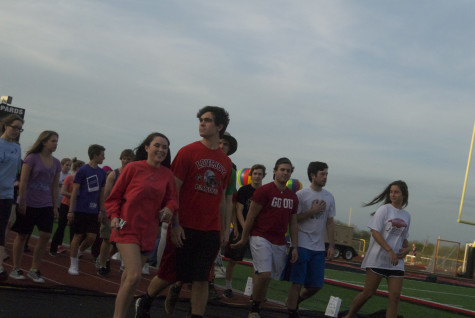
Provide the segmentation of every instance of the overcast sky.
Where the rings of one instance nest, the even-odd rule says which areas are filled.
[[[309,186],[306,171],[309,161],[326,161],[330,168],[326,189],[335,195],[338,219],[348,223],[351,208],[351,223],[364,230],[374,208],[361,208],[362,203],[369,201],[393,180],[406,180],[410,191],[408,210],[412,216],[410,239],[436,241],[437,237],[463,243],[475,241],[475,226],[457,223],[462,190],[475,118],[475,29],[474,25],[475,3],[470,1],[201,1],[32,1],[4,1],[1,7],[0,30],[0,94],[13,96],[13,105],[27,109],[21,142],[24,153],[42,130],[56,130],[60,136],[56,158],[76,156],[86,161],[88,145],[98,143],[107,147],[105,164],[118,168],[121,149],[136,147],[150,132],[159,131],[170,137],[172,158],[182,146],[199,139],[196,112],[204,105],[218,105],[228,109],[231,119],[228,130],[239,142],[239,149],[231,158],[240,169],[259,163],[265,164],[270,172],[263,182],[271,182],[274,162],[281,156],[289,157],[296,168],[293,176]],[[462,218],[475,223],[475,177],[469,177]]]

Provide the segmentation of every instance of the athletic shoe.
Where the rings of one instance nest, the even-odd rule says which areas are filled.
[[[78,268],[76,267],[70,266],[70,268],[68,270],[68,274],[76,276],[79,275]]]
[[[181,290],[181,286],[174,285],[169,288],[167,296],[165,300],[164,305],[165,310],[168,315],[172,315],[174,312],[175,306],[179,296]]]
[[[146,276],[150,275],[150,268],[149,270],[150,265],[149,263],[145,263],[142,269],[142,274],[144,275],[148,275]]]
[[[208,300],[219,300],[221,297],[216,290],[213,283],[209,283],[209,287]]]
[[[109,269],[106,267],[102,267],[98,270],[97,274],[100,276],[104,277],[108,276],[109,272],[110,274],[110,269]]]
[[[150,305],[149,303],[147,307],[147,302],[145,296],[146,295],[143,296],[138,298],[135,303],[135,318],[150,318],[150,314],[149,309],[150,309]]]
[[[59,246],[57,249],[57,254],[61,254],[65,252],[66,250],[63,246]]]
[[[82,257],[84,253],[80,250],[78,250],[77,258],[79,259],[82,258]]]
[[[226,274],[225,268],[221,265],[215,264],[214,269],[214,277],[217,278],[225,278]]]
[[[28,270],[27,276],[31,279],[36,283],[45,283],[45,281],[41,276],[41,274],[39,270],[30,270],[29,272]]]
[[[21,269],[17,268],[11,271],[9,277],[19,280],[24,280],[25,278]]]
[[[6,281],[8,278],[8,274],[6,270],[2,270],[4,271],[0,272],[0,281]]]
[[[98,269],[102,268],[101,267],[100,261],[100,257],[98,257],[97,259],[96,257],[95,263],[95,267]]]
[[[230,289],[226,289],[223,294],[224,297],[229,299],[234,298],[233,291]]]
[[[298,310],[297,311],[291,312],[289,310],[289,316],[287,317],[292,318],[300,318],[300,316]]]
[[[51,251],[49,253],[50,256],[55,257],[59,256],[59,254],[57,252]]]
[[[261,317],[259,313],[255,312],[250,312],[248,316],[248,318],[259,318]]]

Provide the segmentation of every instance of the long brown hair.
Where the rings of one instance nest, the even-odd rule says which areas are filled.
[[[27,156],[32,153],[38,153],[42,151],[43,147],[43,143],[46,142],[53,136],[59,137],[58,133],[54,131],[43,131],[39,136],[38,138],[32,146],[27,152],[26,154]]]
[[[385,188],[383,192],[382,192],[371,201],[368,203],[366,203],[362,206],[365,207],[370,206],[378,203],[384,201],[383,205],[384,204],[386,204],[391,203],[390,196],[390,188],[394,185],[398,186],[402,193],[403,197],[402,208],[406,207],[408,204],[408,196],[409,198],[408,188],[407,184],[403,181],[402,180],[398,180],[391,183]]]

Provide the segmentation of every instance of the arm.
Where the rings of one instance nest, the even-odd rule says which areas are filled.
[[[79,190],[80,184],[76,183],[73,183],[73,188],[70,199],[70,204],[68,213],[67,217],[69,222],[71,223],[74,219],[74,208],[76,203],[77,197]]]
[[[31,166],[25,163],[22,166],[22,170],[20,178],[19,192],[18,197],[18,212],[22,214],[26,214],[26,203],[27,187],[29,180],[32,168]]]
[[[383,249],[387,251],[390,257],[391,263],[394,266],[398,264],[398,257],[389,245],[385,240],[381,234],[381,233],[374,229],[371,229],[371,231],[372,235],[375,240]]]
[[[63,184],[61,188],[61,195],[66,196],[64,197],[70,198],[72,193],[68,192],[68,184],[65,182],[63,182]]]
[[[334,219],[333,217],[329,217],[327,220],[326,225],[326,230],[329,243],[329,245],[327,253],[327,259],[332,259],[334,255],[335,240],[334,239],[334,230],[335,228],[334,223]]]
[[[404,259],[406,255],[410,252],[409,241],[408,243],[407,239],[404,239],[402,246],[402,248],[398,251],[397,256],[400,259]]]
[[[292,246],[292,251],[290,263],[295,263],[298,259],[298,221],[297,214],[292,214],[290,218],[290,234]]]
[[[54,218],[58,218],[59,213],[58,210],[58,202],[59,192],[56,190],[59,188],[59,184],[60,172],[57,172],[54,178],[52,186],[52,194],[53,206]]]
[[[227,195],[223,192],[219,209],[220,209],[221,219],[221,240],[222,246],[226,245],[227,242],[229,238],[230,226],[232,214],[232,195]]]
[[[173,215],[172,221],[171,238],[172,243],[177,247],[182,247],[183,245],[183,240],[186,238],[184,232],[183,228],[180,226],[179,221],[179,210],[177,210]],[[177,192],[177,199],[179,203],[179,195],[183,181],[175,176],[175,180]]]
[[[241,240],[235,244],[231,244],[231,247],[237,248],[241,248],[242,247],[246,244],[249,239],[249,236],[255,222],[255,220],[260,213],[263,207],[263,206],[258,203],[254,202],[256,201],[251,201],[251,204],[249,210],[243,229]]]
[[[104,190],[104,194],[105,198],[108,198],[111,192],[113,187],[116,180],[116,175],[115,171],[112,171],[107,177],[105,186]]]
[[[103,186],[101,189],[100,187],[99,199],[98,197],[99,209],[98,220],[101,224],[106,217],[105,206],[105,190]]]

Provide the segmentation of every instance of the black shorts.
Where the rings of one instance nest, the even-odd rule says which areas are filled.
[[[5,236],[6,230],[10,216],[13,203],[13,199],[0,199],[0,246],[5,246]]]
[[[176,250],[177,256],[176,260],[177,276],[177,281],[181,281],[187,283],[195,281],[208,281],[211,269],[217,256],[220,246],[220,231],[201,231],[185,228],[184,227],[185,237],[183,247]]]
[[[398,270],[392,270],[377,268],[368,268],[376,274],[377,274],[386,278],[393,277],[404,277],[404,271]]]
[[[94,214],[81,212],[74,212],[74,222],[73,220],[74,228],[74,233],[77,234],[84,234],[89,233],[96,234],[98,233],[100,228],[100,224],[98,220],[98,214]]]
[[[35,225],[37,226],[39,231],[47,233],[51,233],[53,228],[54,214],[53,207],[49,207],[35,208],[27,206],[25,215],[18,212],[16,214],[16,220],[11,230],[21,234],[31,234],[33,230]]]

